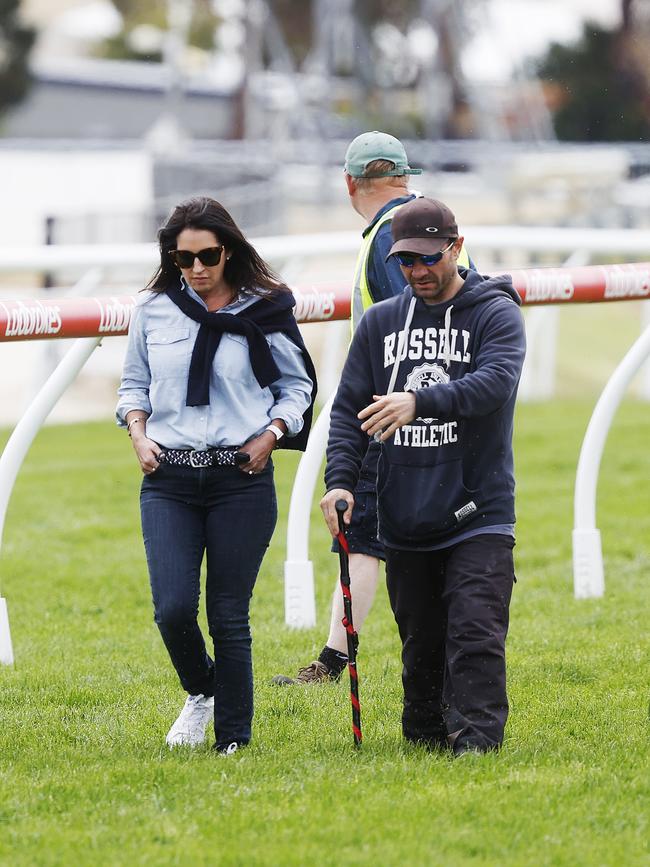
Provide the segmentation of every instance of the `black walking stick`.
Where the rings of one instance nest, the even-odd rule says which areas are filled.
[[[342,622],[346,632],[348,656],[348,666],[350,678],[350,696],[352,707],[352,726],[355,746],[360,747],[362,739],[358,682],[358,677],[356,663],[356,653],[358,645],[358,636],[353,626],[352,603],[349,569],[349,549],[346,537],[343,516],[348,507],[346,500],[337,500],[335,506],[337,513],[339,530],[337,537],[339,544],[340,582],[343,595],[344,615]]]

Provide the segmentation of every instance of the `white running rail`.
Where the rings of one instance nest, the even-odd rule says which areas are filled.
[[[609,380],[598,401],[589,423],[582,446],[578,463],[575,486],[574,501],[573,557],[574,593],[576,598],[601,597],[604,593],[604,572],[600,531],[596,527],[596,497],[599,468],[604,447],[615,413],[632,378],[650,356],[650,325],[635,342]]]
[[[288,517],[287,538],[287,557],[284,568],[285,594],[285,621],[288,626],[299,628],[309,628],[316,624],[313,565],[309,558],[308,550],[311,506],[315,489],[328,439],[330,413],[335,393],[333,392],[321,410],[311,431],[306,449],[301,458],[293,485]]]
[[[583,447],[576,482],[574,545],[576,597],[602,594],[604,586],[599,534],[595,524],[595,491],[600,458],[612,418],[628,382],[650,353],[649,327],[613,376],[596,408]],[[291,500],[285,569],[285,620],[290,626],[307,627],[315,624],[315,605],[313,589],[313,567],[308,558],[308,540],[311,503],[328,435],[330,399],[315,423],[307,450],[300,463]],[[640,230],[529,228],[496,226],[492,227],[466,227],[466,238],[472,248],[503,248],[503,237],[508,237],[508,248],[551,252],[595,251],[639,254],[647,250],[647,232]],[[72,381],[102,338],[98,336],[78,340],[53,373],[15,429],[0,459],[0,551],[7,507],[16,476],[34,437],[61,395]],[[29,271],[118,266],[154,267],[158,255],[155,244],[136,245],[28,246],[0,250],[0,271]],[[359,238],[355,231],[258,239],[255,244],[265,258],[284,258],[357,251]],[[0,663],[11,664],[13,657],[6,603],[0,596]]]
[[[576,249],[598,254],[604,253],[646,255],[648,248],[648,234],[646,229],[623,229],[495,225],[491,226],[464,226],[463,230],[468,249],[512,250],[572,254]],[[0,248],[0,272],[55,270],[59,268],[86,270],[91,267],[126,266],[153,269],[159,259],[157,245],[150,243],[132,244],[26,245]],[[262,258],[274,260],[297,256],[316,256],[337,253],[358,253],[360,232],[343,232],[287,235],[251,239]]]
[[[73,381],[94,350],[101,341],[102,337],[79,338],[68,351],[34,399],[12,433],[0,457],[0,553],[2,548],[2,541],[5,519],[9,501],[17,475],[34,438],[59,399],[67,388]],[[0,664],[13,664],[13,657],[6,601],[0,596]]]

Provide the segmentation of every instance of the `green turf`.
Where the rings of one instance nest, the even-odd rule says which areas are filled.
[[[0,865],[503,865],[647,865],[649,771],[648,752],[648,632],[650,552],[650,405],[624,403],[608,441],[599,485],[598,518],[605,553],[606,595],[601,600],[573,600],[571,569],[572,492],[577,455],[592,404],[559,402],[518,408],[517,419],[518,514],[517,585],[513,599],[509,645],[511,714],[503,753],[455,761],[404,745],[400,738],[399,645],[383,588],[363,632],[359,664],[365,741],[360,754],[353,749],[346,684],[300,689],[272,687],[270,677],[311,661],[324,640],[335,567],[325,529],[313,511],[312,551],[317,579],[318,628],[298,633],[284,628],[282,575],[287,504],[296,455],[280,453],[277,460],[281,519],[256,589],[252,614],[256,679],[256,713],[253,744],[232,758],[219,758],[207,750],[167,752],[163,736],[184,700],[153,623],[137,513],[138,472],[127,438],[108,423],[47,428],[40,434],[21,473],[11,502],[0,561],[0,592],[8,601],[16,660],[15,668],[0,667]]]
[[[614,370],[641,332],[644,320],[643,307],[647,302],[632,301],[623,304],[617,303],[568,305],[557,308],[558,322],[557,359],[555,381],[557,396],[564,399],[580,399],[593,394],[595,400]],[[632,381],[629,393],[638,395],[641,378],[638,374]]]

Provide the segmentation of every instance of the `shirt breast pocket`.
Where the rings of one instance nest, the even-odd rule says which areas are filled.
[[[252,370],[249,351],[249,346],[247,338],[241,335],[232,333],[224,333],[215,357],[215,368],[217,375],[224,379],[245,383],[251,386],[257,386],[257,381]]]
[[[189,370],[191,351],[190,333],[188,328],[155,328],[147,334],[147,348],[149,364],[153,379],[187,378]]]

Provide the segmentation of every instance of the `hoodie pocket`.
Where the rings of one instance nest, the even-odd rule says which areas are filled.
[[[463,483],[462,461],[459,459],[433,465],[417,467],[390,463],[378,490],[380,529],[397,540],[413,543],[435,542],[464,525],[478,510],[477,492],[469,491]]]

